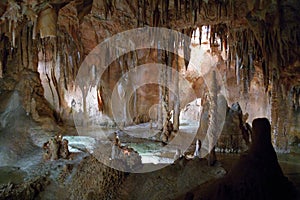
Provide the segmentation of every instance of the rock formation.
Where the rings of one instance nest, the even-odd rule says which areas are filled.
[[[276,191],[290,191],[291,199],[293,192],[289,188],[289,183],[282,175],[271,141],[277,152],[289,153],[293,138],[300,137],[299,125],[300,87],[299,73],[300,69],[300,1],[294,0],[140,0],[133,1],[124,0],[2,0],[0,5],[0,164],[12,164],[25,154],[41,150],[32,136],[38,133],[49,136],[61,129],[77,126],[84,129],[95,125],[117,127],[123,129],[128,125],[152,121],[158,130],[162,129],[161,141],[167,144],[180,128],[179,113],[186,104],[198,98],[202,98],[204,104],[200,132],[210,135],[207,142],[198,137],[200,145],[206,154],[210,153],[208,160],[210,166],[215,162],[214,150],[215,132],[220,132],[221,136],[216,149],[221,151],[238,152],[250,147],[249,153],[241,158],[240,164],[231,173],[218,184],[216,195],[230,195],[234,198],[245,197],[262,197],[271,198],[281,197]],[[124,174],[104,166],[93,157],[89,157],[84,160],[69,187],[71,198],[90,199],[100,198],[113,199]],[[117,52],[111,45],[107,45],[99,62],[91,63],[84,60],[98,44],[119,33],[142,27],[158,27],[170,29],[185,34],[187,38],[173,38],[166,34],[159,36],[159,42],[169,41],[174,52],[156,48],[135,49],[132,41],[120,39],[116,45],[121,48]],[[111,161],[107,158],[106,162],[115,162],[124,168],[138,168],[142,158],[135,150],[122,146],[117,142],[111,147],[105,148],[110,156],[112,147],[115,160]],[[68,141],[55,138],[45,143],[45,159],[55,160],[69,157]],[[198,55],[199,63],[207,69],[213,69],[212,83],[206,82],[209,78],[189,65],[192,58],[192,51],[201,47],[205,49],[203,54]],[[139,65],[156,63],[169,66],[181,75],[174,76],[165,70],[142,70],[135,78],[127,77],[127,72],[137,70]],[[156,199],[175,190],[177,181],[177,176],[171,176],[172,184],[165,184],[164,192],[156,194]],[[136,87],[136,81],[144,81],[151,75],[166,86],[151,84]],[[12,187],[10,184],[2,188],[4,198],[21,197],[17,195],[10,195]],[[123,103],[112,106],[113,92],[116,87]],[[268,117],[272,124],[261,119],[253,122],[253,134],[248,122],[259,116]],[[130,44],[132,48],[129,52],[122,54],[122,42]],[[146,191],[159,191],[160,188],[148,189],[155,186],[154,182],[145,183]],[[224,128],[219,116],[223,110],[227,111]],[[113,110],[117,106],[123,117],[115,119]],[[102,77],[97,70],[99,63],[106,67]],[[247,196],[244,189],[251,191],[266,187],[266,191],[253,192]],[[240,102],[240,108],[226,108],[235,102]],[[191,89],[183,88],[183,79],[189,82]],[[238,184],[237,191],[227,191],[228,184],[232,188]],[[225,85],[227,92],[221,93],[220,85]],[[171,82],[175,85],[174,91],[168,90]],[[77,80],[77,76],[82,73],[86,78]],[[242,178],[250,179],[247,183],[241,182]],[[161,182],[161,176],[156,175],[157,182]],[[109,58],[118,57],[108,64]],[[78,117],[78,122],[73,120],[73,115]],[[133,197],[145,198],[135,193]],[[162,178],[170,178],[167,172]],[[185,198],[193,198],[190,192]],[[131,188],[123,191],[137,191]],[[170,115],[173,110],[173,123]],[[172,170],[176,171],[177,166],[173,166]],[[244,115],[241,109],[250,115]],[[91,106],[91,99],[96,101]],[[217,75],[222,78],[216,80]],[[267,193],[272,189],[274,193]],[[133,90],[132,94],[127,91]]]
[[[36,120],[44,124],[53,124],[58,121],[69,122],[71,106],[71,101],[67,99],[69,94],[77,90],[80,85],[74,82],[81,64],[88,53],[98,44],[106,38],[122,31],[144,26],[167,27],[191,36],[196,29],[206,25],[211,34],[209,39],[212,54],[219,48],[225,55],[223,62],[227,74],[234,73],[238,89],[245,99],[251,99],[251,88],[254,78],[254,74],[257,69],[262,71],[263,87],[270,96],[272,107],[271,111],[273,132],[276,149],[288,152],[289,139],[285,133],[289,128],[286,124],[290,122],[293,111],[299,104],[299,80],[294,76],[299,70],[299,26],[297,22],[299,10],[299,2],[294,0],[284,1],[252,0],[246,1],[148,1],[138,2],[121,1],[109,3],[105,1],[74,1],[70,0],[62,1],[52,0],[45,3],[35,0],[11,1],[0,2],[1,29],[0,72],[2,78],[0,82],[1,90],[10,91],[17,90],[21,92],[23,108]],[[122,56],[111,64],[102,77],[101,84],[95,85],[97,81],[93,81],[92,87],[97,87],[97,93],[100,97],[99,110],[111,116],[110,95],[114,86],[119,79],[129,68],[152,61],[157,61],[157,51],[146,50],[137,50]],[[151,89],[145,87],[137,91],[132,104],[137,106],[132,106],[126,115],[132,114],[136,118],[142,115],[145,122],[151,120],[147,116],[149,108],[159,100],[158,96],[148,99],[144,94],[150,91],[157,94],[159,88]],[[161,61],[171,64],[173,68],[179,71],[187,67],[189,59],[185,60],[164,52]],[[81,104],[84,114],[88,110],[85,99],[89,88],[81,88],[83,99]],[[173,106],[176,112],[192,99],[181,100],[177,99]],[[190,57],[189,41],[185,41],[183,52],[186,58]],[[39,80],[38,67],[46,68],[43,80]],[[285,112],[286,106],[289,113],[287,118],[278,117]],[[179,123],[175,122],[175,131]],[[45,101],[44,92],[48,94]],[[25,86],[21,90],[18,85]],[[199,89],[199,84],[193,85]],[[113,54],[108,50],[107,55]],[[218,37],[221,43],[216,42]],[[143,106],[138,107],[143,102]]]
[[[269,199],[297,199],[297,195],[296,190],[292,183],[284,176],[277,160],[276,154],[271,142],[271,127],[267,118],[258,118],[253,121],[252,143],[247,154],[242,155],[237,163],[225,177],[213,183],[207,193],[199,196],[197,199]]]
[[[56,160],[60,158],[67,159],[68,159],[70,152],[69,154],[68,145],[68,140],[64,139],[63,140],[61,135],[60,135],[53,138],[52,138],[43,145],[44,154],[43,157],[46,160]]]
[[[248,145],[250,145],[251,128],[249,124],[246,123],[247,117],[247,113],[244,115],[238,102],[237,102],[232,105],[232,106],[227,108],[226,118],[225,119],[225,123],[221,134],[216,146],[220,152],[242,152],[248,149]]]

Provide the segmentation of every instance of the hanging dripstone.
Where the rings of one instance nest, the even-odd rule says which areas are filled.
[[[16,47],[15,41],[16,39],[16,31],[18,24],[19,20],[20,21],[22,16],[20,10],[21,12],[21,8],[19,4],[18,6],[18,3],[12,0],[10,1],[8,1],[8,5],[6,10],[4,14],[2,15],[1,19],[7,19],[8,21],[9,26],[8,28],[8,32],[11,33],[10,38],[11,36],[12,46],[12,47]]]
[[[178,15],[179,7],[178,3],[180,3],[180,0],[174,0],[175,14],[176,19],[178,19]]]
[[[142,11],[143,15],[143,25],[147,25],[148,24],[147,21],[147,4],[148,4],[147,0],[143,0],[143,7]]]
[[[191,41],[193,30],[193,28],[189,28],[182,31],[182,32],[188,36],[187,38],[186,36],[183,42],[184,43],[183,47],[184,46],[183,52],[184,50],[184,57],[185,65],[185,69],[187,70],[190,59],[190,55],[191,51],[190,47]]]
[[[155,8],[153,12],[153,16],[152,19],[153,19],[152,23],[154,27],[158,27],[159,26],[160,18],[160,12],[158,6],[158,2],[155,6]]]

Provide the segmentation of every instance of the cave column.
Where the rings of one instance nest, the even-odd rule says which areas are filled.
[[[174,131],[178,131],[179,129],[180,120],[179,122],[180,110],[180,105],[179,88],[179,71],[178,54],[178,42],[179,42],[178,38],[175,38],[175,59],[174,57],[175,63],[175,74],[174,81],[175,87],[174,102],[174,106],[173,121],[173,125]]]

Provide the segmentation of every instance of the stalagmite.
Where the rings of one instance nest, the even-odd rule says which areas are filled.
[[[215,164],[216,159],[214,150],[217,138],[217,128],[219,124],[218,123],[218,89],[216,76],[216,72],[212,70],[211,74],[210,85],[209,84],[210,89],[208,98],[209,102],[209,109],[208,113],[209,117],[209,122],[207,131],[206,136],[207,134],[206,138],[202,143],[201,148],[201,156],[209,154],[208,157],[208,165],[211,166]]]

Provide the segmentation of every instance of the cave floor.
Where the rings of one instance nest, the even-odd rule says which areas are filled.
[[[5,164],[1,164],[0,169],[0,185],[10,183],[21,184],[40,176],[49,176],[51,180],[55,180],[56,184],[49,185],[46,193],[41,193],[40,198],[45,197],[45,198],[59,187],[63,192],[62,188],[70,182],[76,168],[83,159],[93,154],[97,145],[102,144],[110,145],[113,132],[115,131],[119,134],[122,145],[128,145],[137,151],[142,157],[142,161],[145,165],[143,170],[147,171],[147,168],[152,169],[153,164],[165,166],[174,162],[174,155],[179,145],[186,146],[183,141],[191,142],[194,136],[192,133],[197,130],[198,124],[194,124],[181,126],[182,135],[180,135],[178,142],[173,146],[163,148],[162,144],[155,139],[155,133],[151,130],[148,132],[144,130],[149,130],[149,124],[145,124],[138,127],[127,127],[122,131],[118,131],[114,128],[103,131],[108,135],[106,138],[100,137],[95,129],[85,131],[86,135],[78,135],[74,132],[70,131],[68,135],[63,136],[69,140],[70,151],[75,155],[72,160],[43,161],[42,143],[49,139],[51,134],[45,134],[41,133],[37,130],[31,134],[31,142],[23,145],[34,145],[30,152],[18,158],[17,161]],[[278,154],[278,159],[284,173],[295,185],[300,192],[300,147],[296,147],[291,154]],[[217,153],[218,166],[228,172],[234,163],[239,159],[239,154],[225,154]],[[194,184],[204,184],[203,190],[205,190],[205,184],[221,176],[209,176],[201,182],[194,183],[190,185],[186,185],[185,191],[190,190],[198,186]],[[60,184],[59,180],[66,165],[73,165],[73,171],[68,177],[64,177],[63,184]],[[190,166],[193,171],[188,173],[192,176],[198,171],[192,163]],[[185,179],[181,177],[182,181],[189,179],[188,175]],[[219,167],[216,173],[221,173]],[[199,168],[204,166],[202,162]],[[147,177],[155,177],[153,174]],[[206,169],[209,174],[210,169]],[[169,168],[159,169],[166,170]],[[138,174],[133,176],[139,176]]]

